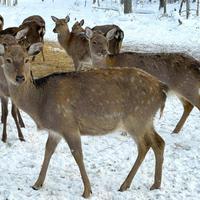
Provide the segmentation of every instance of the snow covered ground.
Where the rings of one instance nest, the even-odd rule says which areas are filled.
[[[130,200],[134,199],[145,200],[153,200],[157,199],[162,200],[196,200],[200,198],[200,138],[199,134],[200,126],[200,118],[199,111],[195,108],[192,112],[179,136],[170,134],[182,114],[182,108],[178,100],[174,97],[169,97],[165,109],[164,115],[160,121],[157,117],[155,120],[156,129],[166,141],[165,158],[163,169],[162,189],[150,192],[149,188],[153,182],[154,170],[154,156],[152,151],[149,152],[142,166],[139,170],[129,190],[122,193],[117,191],[131,168],[137,155],[137,151],[136,146],[130,137],[120,135],[120,133],[99,137],[82,137],[84,156],[86,168],[91,182],[93,191],[92,200]],[[142,7],[137,6],[137,13],[125,16],[120,9],[117,11],[107,11],[96,9],[91,9],[89,2],[85,8],[83,1],[74,0],[68,1],[64,0],[46,1],[43,3],[39,0],[19,0],[19,5],[16,7],[5,7],[0,5],[0,14],[5,18],[5,27],[14,26],[19,25],[25,17],[34,14],[42,15],[46,19],[47,26],[46,39],[51,40],[56,40],[56,36],[52,32],[54,24],[50,17],[52,15],[59,17],[63,17],[70,13],[71,20],[70,25],[74,23],[76,17],[79,20],[84,18],[86,26],[93,26],[97,24],[116,23],[125,31],[125,45],[126,49],[141,51],[182,51],[187,52],[200,59],[199,46],[200,48],[200,18],[192,16],[189,20],[185,20],[182,16],[183,25],[179,26],[177,21],[179,17],[174,10],[174,7],[178,8],[178,4],[168,7],[168,17],[161,17],[161,13],[157,11],[157,4],[149,4]],[[58,147],[51,161],[47,177],[43,188],[39,191],[32,190],[30,186],[34,183],[38,175],[43,157],[45,144],[47,136],[46,132],[38,132],[34,123],[29,116],[23,113],[23,118],[27,128],[22,130],[27,141],[24,143],[18,142],[15,126],[12,118],[9,115],[8,124],[8,144],[0,143],[0,200],[73,200],[82,199],[81,194],[83,189],[81,180],[78,169],[65,142],[63,140]],[[108,3],[104,3],[106,7],[113,6]],[[2,126],[0,126],[0,133],[2,130]],[[142,12],[150,14],[140,14]]]

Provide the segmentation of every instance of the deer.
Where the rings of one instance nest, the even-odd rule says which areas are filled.
[[[79,22],[80,21],[76,21],[72,27],[72,28],[71,32],[74,33],[79,33],[77,34],[84,32],[85,31],[82,27],[84,24],[84,19],[83,19]]]
[[[111,30],[115,28],[114,38],[113,36],[108,42],[108,50],[110,54],[118,54],[120,51],[122,44],[122,42],[124,37],[124,33],[119,26],[113,24],[111,25],[102,25],[93,27],[92,30],[98,32],[103,33],[106,38],[107,33]],[[77,21],[72,27],[72,32],[79,34],[83,37],[84,35],[82,34],[86,32],[85,31],[82,27],[84,23],[84,22],[83,18],[80,22]]]
[[[113,32],[113,37],[108,40],[108,50],[110,54],[118,54],[120,51],[122,43],[124,37],[124,33],[122,29],[118,26],[114,24],[110,25],[104,25],[96,26],[91,29],[94,31],[98,31],[103,33],[106,38],[107,35],[110,30],[115,30],[114,34]]]
[[[46,29],[45,28],[45,21],[41,16],[37,15],[34,15],[30,16],[23,20],[21,29],[23,29],[23,25],[26,24],[27,24],[29,28],[29,32],[28,32],[27,36],[29,39],[30,44],[37,43],[35,42],[40,42],[40,40],[43,44],[44,42],[44,37]],[[33,33],[31,29],[33,23],[35,23],[39,26],[37,27],[33,30]],[[42,52],[43,61],[45,61],[44,52],[42,47],[41,54]],[[33,57],[33,61],[35,58],[36,57]],[[36,32],[34,31],[37,30]],[[39,36],[38,34],[39,32]]]
[[[155,155],[155,171],[154,182],[150,189],[152,190],[160,188],[161,184],[165,142],[154,128],[153,119],[158,110],[163,111],[167,94],[169,90],[167,86],[152,76],[141,70],[134,68],[126,68],[94,69],[51,74],[45,77],[37,79],[33,79],[31,74],[29,58],[39,52],[42,46],[41,42],[31,45],[28,51],[19,45],[14,45],[6,47],[0,44],[0,55],[3,62],[3,69],[8,84],[10,95],[14,103],[34,120],[40,130],[44,129],[48,131],[48,136],[43,163],[37,180],[33,186],[33,189],[37,190],[41,188],[45,179],[50,160],[58,144],[62,138],[66,141],[77,164],[81,175],[84,187],[83,198],[89,198],[92,192],[90,182],[84,164],[81,143],[81,135],[88,135],[92,136],[99,135],[103,135],[119,129],[127,131],[131,136],[137,145],[138,151],[138,156],[130,172],[118,191],[123,192],[129,188],[136,173],[150,148],[152,148]],[[47,114],[53,112],[54,114]]]
[[[76,33],[70,32],[68,25],[69,20],[70,22],[70,18],[71,17],[67,16],[64,18],[58,19],[57,17],[53,16],[52,15],[52,19],[55,23],[55,27],[53,30],[54,33],[57,33],[57,35],[59,43],[61,46],[72,59],[73,61],[74,67],[77,72],[79,70],[84,67],[83,66],[84,64],[91,65],[90,51],[89,48],[88,40],[80,35]]]
[[[2,141],[5,143],[7,140],[7,128],[6,130],[7,125],[8,107],[8,98],[10,97],[9,93],[8,86],[4,73],[2,67],[0,69],[0,93],[2,112],[1,121],[3,124]],[[25,126],[19,111],[18,109],[12,101],[12,106],[11,110],[12,116],[15,122],[17,129],[18,133],[18,137],[20,141],[25,141],[25,140],[20,127],[25,127]],[[9,35],[5,35],[0,37],[0,44],[8,45],[12,45],[17,44],[17,42],[15,38],[13,36]],[[0,61],[0,65],[2,65],[1,59]]]
[[[200,109],[200,96],[199,92],[200,84],[200,62],[192,57],[182,53],[147,53],[127,52],[123,52],[115,55],[109,54],[107,42],[115,36],[115,28],[108,32],[106,37],[102,34],[98,32],[92,31],[88,26],[86,29],[86,37],[89,39],[91,55],[93,66],[100,67],[111,67],[111,68],[116,66],[121,67],[136,67],[145,71],[149,73],[157,78],[161,81],[168,85],[169,88],[173,90],[182,103],[184,110],[182,116],[172,133],[179,133],[187,119],[194,106]]]
[[[24,38],[20,38],[22,39],[17,41],[21,44],[19,45],[21,45],[28,49],[32,43],[40,42],[44,43],[45,26],[45,22],[43,18],[41,16],[37,15],[33,15],[25,19],[19,27],[10,27],[0,31],[0,35],[11,34],[12,36],[16,36],[18,32],[22,31],[20,30],[25,30],[25,28],[27,28],[26,35],[24,35]],[[41,51],[43,59],[44,62],[45,60],[44,53],[42,47]],[[35,57],[34,55],[32,59],[34,62]]]

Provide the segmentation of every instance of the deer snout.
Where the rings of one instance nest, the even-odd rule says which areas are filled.
[[[17,75],[16,78],[16,82],[18,83],[22,83],[26,80],[25,79],[24,75]]]

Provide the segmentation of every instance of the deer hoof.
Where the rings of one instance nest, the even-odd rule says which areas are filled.
[[[160,184],[153,184],[150,189],[151,190],[160,189]]]
[[[127,190],[127,189],[131,186],[125,183],[123,183],[118,191],[123,192]]]
[[[89,198],[92,193],[92,192],[91,188],[90,190],[85,190],[83,194],[82,193],[82,197],[87,198]]]
[[[32,189],[34,190],[38,190],[42,187],[42,183],[41,185],[36,185],[36,184],[32,186]]]

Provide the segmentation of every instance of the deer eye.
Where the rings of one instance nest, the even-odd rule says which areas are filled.
[[[98,43],[95,41],[91,42],[95,45]]]
[[[6,62],[8,63],[12,63],[12,59],[10,58],[6,58]]]
[[[28,63],[29,61],[29,59],[27,57],[24,61],[24,63]]]

